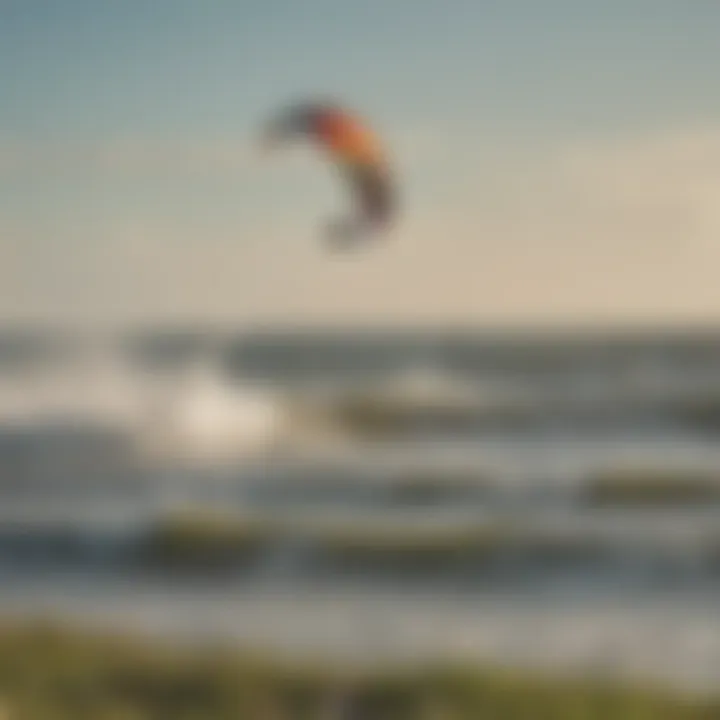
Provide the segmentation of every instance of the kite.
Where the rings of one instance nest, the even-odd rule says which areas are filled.
[[[350,189],[355,209],[353,216],[331,224],[328,238],[335,244],[346,244],[371,237],[377,237],[392,224],[397,210],[392,172],[384,149],[376,134],[362,118],[336,103],[320,101],[294,103],[277,113],[263,128],[262,138],[264,148],[269,149],[292,139],[301,138],[308,140],[321,150],[337,168]]]

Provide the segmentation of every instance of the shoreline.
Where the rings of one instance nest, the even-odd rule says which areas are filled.
[[[275,653],[231,649],[217,642],[189,645],[143,634],[83,628],[77,623],[27,622],[13,626],[0,619],[0,707],[8,718],[21,717],[25,720],[158,717],[224,719],[229,718],[298,717],[302,707],[307,718],[322,718],[329,701],[344,697],[376,720],[426,717],[427,707],[444,708],[439,717],[465,718],[494,717],[499,713],[511,720],[531,720],[543,716],[556,720],[606,717],[610,707],[613,719],[703,720],[720,712],[720,696],[683,694],[657,684],[557,677],[551,674],[506,669],[494,664],[473,665],[441,661],[411,668],[393,668],[386,664],[362,669],[331,663],[295,659]],[[268,705],[274,705],[276,715],[266,715]]]

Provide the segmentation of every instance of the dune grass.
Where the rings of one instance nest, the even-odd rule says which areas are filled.
[[[480,668],[444,667],[398,670],[381,669],[350,674],[347,668],[281,662],[228,650],[174,646],[167,642],[78,632],[47,626],[0,628],[0,716],[5,720],[253,720],[370,718],[374,720],[610,720],[709,720],[720,716],[720,701],[691,699],[660,690],[613,687],[588,681],[551,679]],[[341,701],[355,712],[351,715],[332,711],[332,703]]]

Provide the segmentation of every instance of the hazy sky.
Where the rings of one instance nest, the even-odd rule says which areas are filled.
[[[0,65],[4,70],[0,122],[0,309],[2,317],[205,318],[220,320],[371,320],[582,321],[720,317],[720,94],[718,88],[720,4],[704,0],[159,0],[3,0],[0,4]],[[261,162],[252,152],[253,134],[270,111],[289,100],[314,92],[334,94],[370,117],[386,138],[402,178],[404,216],[391,241],[357,256],[338,258],[325,255],[317,235],[324,221],[344,208],[344,190],[323,160],[302,149]]]

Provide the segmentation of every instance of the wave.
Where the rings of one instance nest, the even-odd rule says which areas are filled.
[[[213,582],[235,579],[328,579],[357,578],[376,584],[460,587],[479,583],[484,589],[525,586],[537,588],[572,582],[601,591],[633,586],[655,589],[720,584],[720,510],[648,515],[637,512],[539,512],[514,515],[455,513],[445,515],[384,511],[364,515],[320,512],[269,513],[200,508],[174,512],[106,505],[72,513],[7,513],[0,520],[0,572],[36,573],[39,569],[69,572],[83,571],[104,575],[169,575]]]

